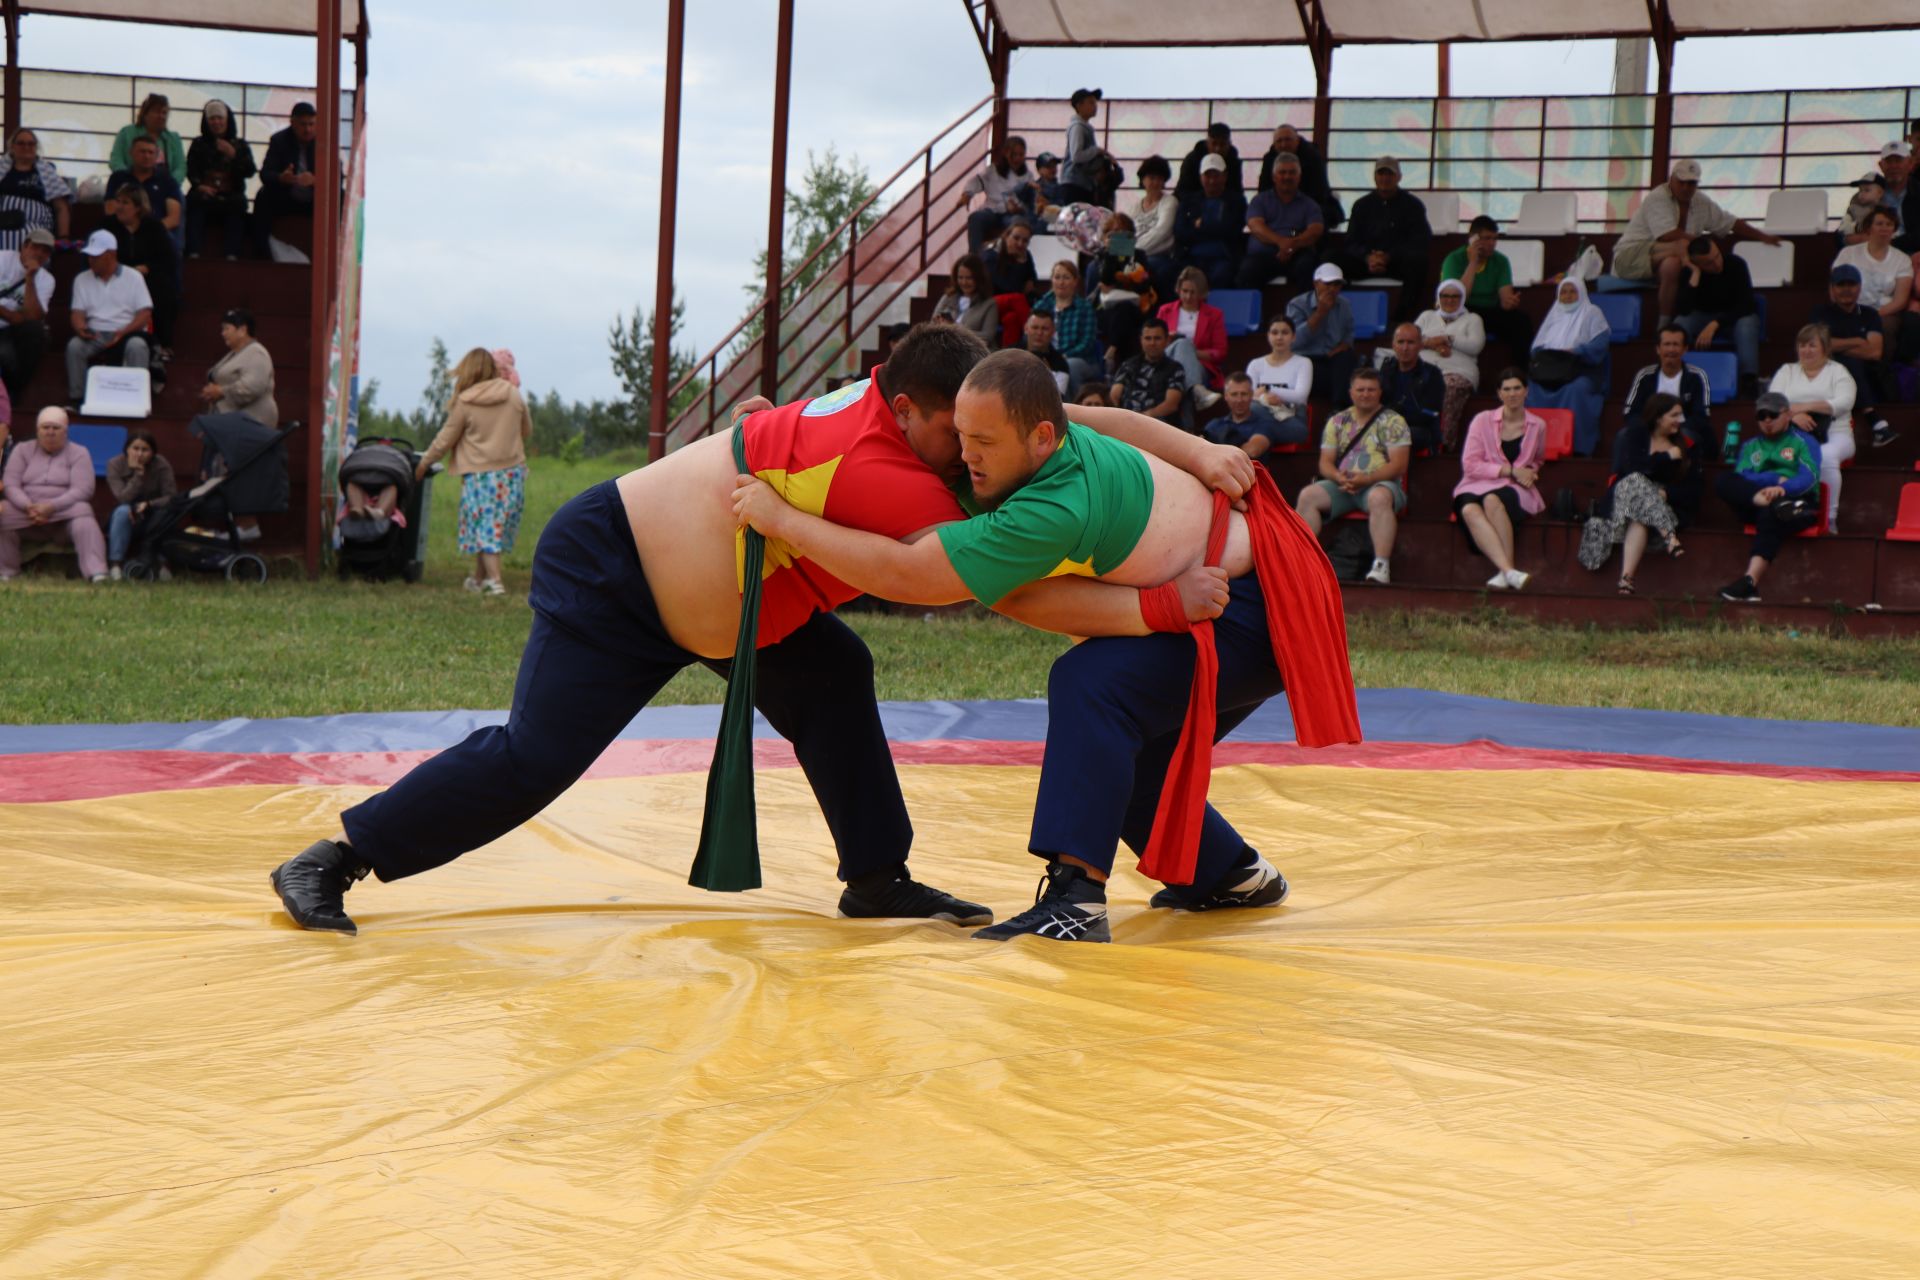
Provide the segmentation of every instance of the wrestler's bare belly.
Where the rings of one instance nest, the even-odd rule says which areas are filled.
[[[620,477],[618,487],[657,610],[671,638],[682,647],[702,657],[722,658],[732,656],[740,617],[731,498],[736,472],[728,436],[713,436],[681,448],[659,462]],[[1128,559],[1101,580],[1137,587],[1156,586],[1201,563],[1212,518],[1213,495],[1192,476],[1150,455],[1144,455],[1153,474],[1154,502],[1147,528]],[[1251,571],[1250,544],[1243,515],[1232,512],[1223,566],[1235,578]]]

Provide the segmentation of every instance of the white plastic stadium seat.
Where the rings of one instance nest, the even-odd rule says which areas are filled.
[[[1768,197],[1764,228],[1770,234],[1779,236],[1817,234],[1827,230],[1828,210],[1827,190],[1822,189],[1797,189],[1772,191]]]
[[[1461,218],[1460,199],[1458,193],[1450,191],[1421,191],[1410,193],[1420,200],[1426,209],[1430,229],[1437,235],[1450,235],[1459,233]]]
[[[1036,276],[1043,281],[1049,277],[1054,264],[1065,261],[1078,272],[1078,254],[1063,238],[1049,234],[1036,234],[1030,240],[1029,251]]]
[[[1509,259],[1513,288],[1524,288],[1538,284],[1544,277],[1544,242],[1536,239],[1508,240],[1503,235],[1497,248]]]
[[[1526,236],[1571,235],[1577,228],[1577,200],[1574,192],[1536,191],[1523,194],[1517,219],[1502,229],[1504,233]]]
[[[1794,245],[1790,242],[1772,245],[1757,241],[1741,241],[1734,246],[1733,252],[1747,261],[1754,288],[1776,288],[1788,285],[1793,280],[1794,264]]]

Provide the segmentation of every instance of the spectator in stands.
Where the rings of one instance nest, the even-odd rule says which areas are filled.
[[[1319,259],[1319,244],[1326,232],[1324,216],[1319,206],[1299,191],[1300,166],[1297,158],[1283,153],[1274,160],[1271,188],[1259,194],[1246,209],[1246,251],[1236,277],[1241,288],[1259,289],[1281,272],[1293,283],[1310,276]]]
[[[1387,358],[1379,363],[1383,387],[1383,403],[1398,412],[1408,424],[1414,449],[1418,451],[1439,452],[1443,442],[1440,424],[1446,391],[1445,379],[1437,367],[1421,359],[1422,334],[1416,324],[1404,323],[1395,328]]]
[[[123,453],[108,461],[106,474],[107,484],[116,504],[109,521],[107,556],[110,579],[119,580],[130,547],[135,526],[155,502],[163,502],[178,492],[174,473],[167,459],[158,452],[156,441],[152,431],[142,428],[130,432]]]
[[[1098,385],[1090,385],[1083,389],[1075,404],[1092,407],[1112,407],[1106,389]]]
[[[1696,443],[1705,443],[1710,437],[1710,389],[1707,376],[1701,369],[1684,361],[1689,346],[1687,330],[1677,324],[1669,324],[1659,331],[1656,338],[1657,362],[1638,370],[1630,386],[1625,405],[1625,422],[1646,424],[1649,404],[1659,395],[1672,396],[1682,405],[1684,432]]]
[[[317,113],[312,103],[300,102],[292,109],[288,127],[273,134],[259,168],[261,182],[255,205],[255,249],[258,257],[271,257],[270,244],[278,218],[313,215],[316,176],[315,141],[317,134]]]
[[[1034,182],[1026,164],[1026,143],[1023,137],[1011,136],[995,152],[991,162],[962,185],[959,206],[967,218],[969,254],[979,254],[988,241],[998,236],[1010,220],[1029,218],[1034,212]],[[985,198],[980,209],[967,212],[975,195]]]
[[[1344,407],[1351,374],[1355,365],[1354,342],[1355,326],[1351,306],[1344,297],[1344,276],[1337,264],[1323,263],[1314,271],[1311,291],[1297,295],[1287,304],[1286,313],[1295,328],[1293,351],[1313,361],[1315,383],[1328,389],[1329,404],[1336,409]]]
[[[1816,322],[1802,327],[1796,336],[1797,363],[1784,365],[1776,372],[1768,389],[1786,398],[1791,425],[1819,443],[1818,479],[1827,486],[1826,503],[1829,532],[1837,533],[1837,511],[1842,483],[1841,465],[1856,454],[1852,415],[1858,394],[1856,382],[1846,367],[1833,357],[1832,338],[1827,326]]]
[[[1641,418],[1628,423],[1615,437],[1612,483],[1583,529],[1578,559],[1591,572],[1601,568],[1616,543],[1623,545],[1621,576],[1616,587],[1619,595],[1635,594],[1635,577],[1651,533],[1658,533],[1670,558],[1684,554],[1677,531],[1696,514],[1705,475],[1705,451],[1700,440],[1685,431],[1686,407],[1673,395],[1662,392],[1649,397]]]
[[[1143,320],[1140,336],[1141,355],[1123,363],[1116,372],[1109,394],[1111,404],[1176,425],[1181,425],[1186,378],[1181,366],[1165,354],[1170,339],[1168,325],[1159,316]]]
[[[1390,560],[1397,533],[1398,515],[1407,505],[1403,482],[1412,448],[1408,426],[1395,411],[1382,405],[1381,380],[1377,371],[1368,367],[1353,370],[1347,397],[1351,406],[1333,414],[1324,429],[1319,459],[1320,478],[1303,487],[1296,500],[1297,511],[1317,535],[1324,524],[1360,510],[1367,514],[1374,557],[1365,579],[1378,585],[1390,585]]]
[[[1310,359],[1292,352],[1295,330],[1293,321],[1284,315],[1275,316],[1268,325],[1269,354],[1250,360],[1246,371],[1253,387],[1255,399],[1279,421],[1296,422],[1305,430],[1307,419],[1306,405],[1314,380],[1314,369]]]
[[[1838,235],[1842,246],[1863,240],[1866,233],[1866,218],[1873,210],[1884,207],[1884,178],[1877,172],[1855,181],[1855,191],[1841,217]]]
[[[1193,266],[1181,270],[1177,283],[1177,299],[1161,306],[1157,315],[1168,327],[1170,335],[1168,355],[1182,366],[1195,406],[1203,411],[1218,403],[1220,396],[1210,385],[1220,379],[1228,344],[1223,311],[1207,301],[1209,290],[1206,274]]]
[[[1492,218],[1480,214],[1470,222],[1467,243],[1449,253],[1440,269],[1443,279],[1457,280],[1466,291],[1467,307],[1482,320],[1485,335],[1501,341],[1517,361],[1531,346],[1534,324],[1520,306],[1520,297],[1512,282],[1511,263],[1497,248],[1500,227]]]
[[[1174,277],[1177,271],[1175,231],[1179,201],[1165,189],[1171,173],[1169,163],[1162,157],[1155,155],[1142,162],[1137,170],[1143,193],[1127,210],[1135,225],[1135,246],[1152,277],[1155,289],[1164,297],[1174,292]]]
[[[1097,314],[1092,306],[1080,293],[1079,274],[1071,263],[1063,261],[1054,264],[1051,274],[1051,291],[1034,301],[1033,312],[1053,316],[1056,328],[1055,345],[1067,359],[1072,374],[1071,389],[1076,394],[1079,387],[1105,375],[1104,356],[1099,339]]]
[[[1033,161],[1036,175],[1031,194],[1034,216],[1041,221],[1050,220],[1065,202],[1060,195],[1061,158],[1050,152],[1043,152]]]
[[[0,583],[16,577],[21,569],[21,534],[28,530],[39,538],[70,541],[77,552],[82,576],[95,583],[109,581],[105,539],[90,505],[97,480],[93,462],[87,449],[68,440],[68,415],[56,406],[47,406],[38,414],[35,445],[23,445],[9,453],[0,492]]]
[[[1030,299],[1036,298],[1042,290],[1029,249],[1032,232],[1024,223],[1014,222],[1003,231],[998,241],[980,256],[987,270],[989,289],[994,295],[1017,294]]]
[[[1337,229],[1345,220],[1345,209],[1330,188],[1326,164],[1313,142],[1303,137],[1293,125],[1283,123],[1275,129],[1270,147],[1263,157],[1257,181],[1259,191],[1266,191],[1271,185],[1273,164],[1280,154],[1294,155],[1301,165],[1300,190],[1320,206],[1329,230]]]
[[[1228,188],[1224,158],[1210,154],[1200,162],[1201,191],[1180,199],[1176,214],[1175,237],[1185,264],[1203,269],[1212,287],[1232,287],[1238,271],[1248,211],[1244,196]]]
[[[0,378],[12,400],[19,401],[36,370],[48,344],[48,313],[56,283],[48,266],[55,245],[52,232],[40,226],[28,232],[17,251],[0,253]]]
[[[1858,184],[1862,197],[1873,192],[1877,203],[1894,214],[1896,225],[1896,240],[1904,242],[1908,240],[1907,196],[1914,190],[1909,181],[1912,164],[1912,153],[1907,142],[1896,141],[1887,144],[1881,149],[1877,172],[1867,174]],[[1843,241],[1847,246],[1863,242],[1869,237],[1864,217],[1860,217],[1850,226],[1843,220]],[[1904,247],[1910,252],[1920,248],[1920,243],[1904,243]]]
[[[533,432],[528,408],[519,391],[500,376],[488,350],[474,347],[456,365],[452,400],[446,422],[416,466],[416,480],[424,478],[432,464],[450,454],[449,470],[462,477],[458,522],[459,551],[475,557],[475,574],[464,581],[465,589],[495,596],[506,594],[501,577],[501,557],[513,551],[525,501],[526,459],[525,442]]]
[[[1425,296],[1431,231],[1425,207],[1419,198],[1401,190],[1401,166],[1395,157],[1383,156],[1375,162],[1374,190],[1356,201],[1348,225],[1340,263],[1348,278],[1392,277],[1402,282],[1401,313],[1403,317],[1414,315],[1419,297]]]
[[[72,190],[51,161],[40,158],[37,134],[33,130],[24,128],[15,132],[9,144],[10,165],[0,179],[0,212],[17,211],[24,221],[20,227],[0,229],[0,251],[10,252],[18,248],[30,231],[39,228],[49,228],[57,239],[64,240],[69,236]]]
[[[1603,312],[1588,300],[1584,282],[1574,276],[1567,276],[1560,284],[1555,305],[1550,309],[1535,337],[1529,370],[1532,383],[1525,401],[1530,408],[1570,408],[1574,414],[1574,448],[1581,455],[1591,456],[1599,445],[1601,416],[1609,377],[1611,326]]]
[[[1721,336],[1731,330],[1743,389],[1750,387],[1759,374],[1760,319],[1750,271],[1743,257],[1725,253],[1711,236],[1698,236],[1688,244],[1688,266],[1678,294],[1676,319],[1693,347],[1705,351]]]
[[[1289,418],[1285,423],[1278,422],[1265,407],[1255,402],[1252,381],[1245,373],[1236,372],[1227,376],[1224,395],[1227,412],[1203,424],[1202,434],[1210,441],[1240,448],[1252,459],[1263,459],[1274,445],[1305,443],[1308,433],[1304,421]]]
[[[1679,287],[1687,262],[1687,247],[1698,235],[1731,236],[1737,239],[1756,239],[1772,245],[1782,241],[1739,220],[1699,190],[1701,170],[1697,161],[1683,159],[1673,164],[1668,181],[1648,192],[1614,247],[1612,274],[1630,280],[1657,280],[1659,324],[1664,325],[1676,314]]]
[[[1093,204],[1100,177],[1099,170],[1104,154],[1098,146],[1090,121],[1097,112],[1103,96],[1101,90],[1081,88],[1072,93],[1070,103],[1074,116],[1067,129],[1063,168],[1058,193],[1061,205],[1078,201]]]
[[[132,142],[143,137],[154,143],[167,170],[177,185],[188,181],[187,157],[180,135],[168,127],[170,112],[169,98],[157,93],[147,95],[136,114],[135,122],[121,128],[116,135],[108,160],[110,170],[116,171],[130,169],[133,163],[131,151]]]
[[[1501,408],[1478,413],[1469,425],[1462,453],[1462,476],[1453,493],[1453,509],[1477,550],[1495,564],[1496,572],[1486,584],[1491,590],[1523,590],[1531,576],[1515,567],[1515,530],[1528,516],[1540,514],[1545,505],[1538,488],[1547,431],[1545,420],[1526,411],[1529,392],[1526,375],[1516,367],[1501,372],[1497,386]]]
[[[1808,321],[1825,329],[1829,337],[1828,354],[1849,373],[1856,389],[1853,412],[1870,424],[1876,448],[1896,438],[1888,423],[1880,416],[1878,406],[1888,398],[1887,348],[1881,316],[1877,311],[1862,304],[1862,276],[1857,267],[1836,261],[1830,273],[1829,301],[1815,308]],[[1835,467],[1834,455],[1852,456],[1851,434],[1845,444],[1817,433],[1824,454]]]
[[[1031,312],[1026,320],[1023,331],[1025,349],[1037,356],[1049,367],[1064,399],[1071,381],[1071,370],[1066,359],[1055,346],[1055,322],[1051,313]]]
[[[1740,520],[1755,527],[1746,574],[1719,590],[1720,597],[1733,602],[1760,603],[1759,584],[1787,538],[1819,522],[1816,488],[1824,467],[1823,449],[1808,430],[1796,422],[1787,396],[1771,390],[1756,398],[1755,415],[1760,434],[1743,442],[1734,469],[1719,473],[1715,489]]]
[[[1205,137],[1196,143],[1183,159],[1175,194],[1182,197],[1201,191],[1200,165],[1207,156],[1216,155],[1222,158],[1227,189],[1245,196],[1244,171],[1240,155],[1232,142],[1231,128],[1225,123],[1217,121],[1209,126]]]
[[[204,243],[207,212],[216,210],[222,219],[224,255],[229,261],[239,258],[246,241],[246,183],[257,171],[251,146],[239,136],[230,108],[223,100],[213,99],[204,106],[200,132],[188,150],[184,248],[187,258],[198,258]]]
[[[1876,208],[1867,215],[1865,222],[1866,239],[1842,248],[1833,261],[1835,266],[1848,265],[1857,269],[1861,276],[1860,305],[1875,311],[1880,315],[1886,350],[1890,353],[1898,336],[1901,318],[1914,298],[1912,257],[1894,244],[1898,221],[1892,209]]]
[[[88,268],[74,280],[70,320],[73,333],[66,350],[69,405],[76,411],[84,398],[89,364],[116,357],[123,367],[147,370],[151,365],[151,348],[146,335],[152,318],[153,303],[146,280],[140,273],[118,263],[118,243],[111,232],[103,228],[92,233],[83,251],[89,260]]]
[[[1000,346],[1000,317],[998,305],[991,290],[987,270],[980,257],[970,252],[955,261],[951,271],[951,284],[935,305],[935,316],[957,324],[979,335],[991,350]]]
[[[206,383],[199,392],[209,411],[221,413],[241,413],[268,427],[277,427],[279,421],[277,403],[274,398],[275,380],[272,356],[256,337],[255,321],[250,311],[236,308],[228,311],[222,319],[219,333],[229,352],[211,367]]]
[[[1467,289],[1456,279],[1445,279],[1436,291],[1434,308],[1421,313],[1415,323],[1421,338],[1421,359],[1440,371],[1445,387],[1439,424],[1443,449],[1450,452],[1462,437],[1467,403],[1478,386],[1479,372],[1478,358],[1485,345],[1484,321],[1466,306]]]
[[[130,145],[131,163],[127,169],[116,171],[110,176],[105,189],[107,198],[111,198],[122,188],[131,184],[140,186],[148,196],[151,211],[171,237],[183,226],[183,197],[180,187],[169,170],[162,166],[159,146],[150,138],[142,136],[134,139]]]
[[[1113,213],[1103,226],[1103,245],[1090,270],[1097,282],[1092,294],[1096,301],[1100,328],[1107,346],[1107,357],[1110,367],[1137,354],[1140,323],[1158,296],[1149,268],[1138,248],[1135,223],[1125,213]]]
[[[145,189],[136,182],[122,185],[105,203],[108,230],[114,235],[120,264],[144,277],[152,303],[154,356],[158,367],[171,358],[180,298],[175,287],[173,246],[161,221],[152,215]]]

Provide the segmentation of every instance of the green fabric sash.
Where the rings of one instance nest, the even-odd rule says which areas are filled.
[[[766,539],[750,527],[746,531],[740,626],[729,675],[721,722],[707,782],[702,828],[696,857],[690,870],[689,884],[712,891],[729,892],[761,888],[754,789],[753,736],[758,626]],[[744,417],[733,428],[732,448],[739,474],[749,474],[744,448]]]

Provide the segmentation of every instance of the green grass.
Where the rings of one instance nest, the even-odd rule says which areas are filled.
[[[633,466],[633,458],[616,456],[577,463],[535,460],[518,550],[507,561],[508,598],[477,598],[460,589],[467,567],[454,548],[456,483],[435,484],[427,578],[419,587],[300,580],[293,565],[280,565],[264,588],[240,588],[205,580],[97,589],[60,577],[63,559],[0,590],[0,723],[162,721],[505,706],[529,622],[524,593],[533,547],[546,520],[570,495]],[[1417,687],[1543,703],[1640,707],[1734,715],[1920,724],[1920,640],[1867,641],[1817,634],[1701,626],[1623,633],[1541,625],[1490,609],[1479,615],[1360,615],[1349,620],[1355,674],[1363,687]],[[1033,698],[1044,693],[1047,667],[1067,642],[982,613],[936,615],[848,613],[874,651],[883,699]],[[718,702],[723,685],[697,667],[670,683],[660,702]]]

